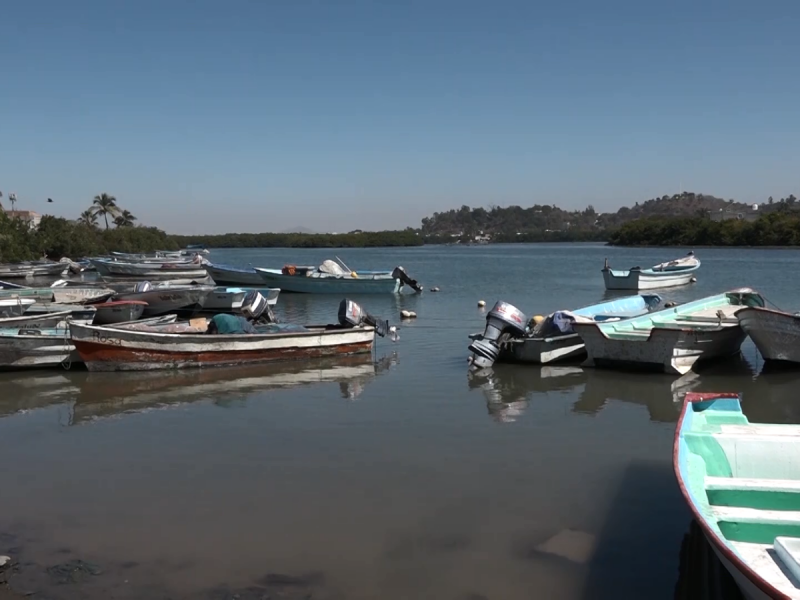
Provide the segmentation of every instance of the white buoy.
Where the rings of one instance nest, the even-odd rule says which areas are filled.
[[[482,307],[481,308],[485,307],[486,303],[484,300],[480,300],[479,302],[478,300],[478,307]]]
[[[410,318],[411,314],[411,312],[407,310],[401,310],[400,313],[401,318]]]

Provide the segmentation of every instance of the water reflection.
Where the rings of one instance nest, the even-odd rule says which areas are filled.
[[[667,375],[652,373],[623,373],[602,369],[585,369],[573,366],[543,366],[495,365],[493,369],[468,374],[468,385],[471,390],[480,390],[484,395],[490,416],[499,422],[515,422],[525,411],[534,395],[558,392],[575,394],[572,412],[584,414],[596,414],[606,406],[609,401],[619,401],[647,406],[651,421],[669,423],[677,421],[683,396],[690,391],[727,391],[734,376],[738,391],[753,396],[753,370],[749,363],[741,357],[735,357],[725,362],[708,367],[700,374],[691,372],[677,379]],[[762,389],[767,387],[776,388],[775,381],[759,377],[758,384]],[[800,373],[796,373],[794,381],[800,383]],[[792,404],[777,400],[781,406]],[[796,413],[800,418],[800,408]]]
[[[338,383],[342,398],[352,401],[361,395],[369,381],[398,364],[397,354],[392,353],[376,360],[368,354],[322,359],[297,363],[281,363],[226,369],[116,373],[21,374],[2,378],[0,382],[8,392],[0,401],[0,417],[66,403],[72,404],[67,424],[72,425],[107,417],[209,399],[219,406],[234,407],[255,392],[323,383]]]

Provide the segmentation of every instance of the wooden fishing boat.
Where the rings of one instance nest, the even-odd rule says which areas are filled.
[[[537,364],[545,364],[584,357],[586,353],[583,341],[572,327],[573,320],[584,320],[594,322],[617,321],[644,314],[653,310],[661,304],[661,298],[656,293],[647,295],[636,295],[588,306],[572,311],[556,311],[544,319],[536,327],[526,327],[524,334],[514,337],[508,335],[501,338],[498,344],[499,350],[497,361]],[[471,334],[470,339],[474,341],[483,338],[483,334]],[[493,319],[491,311],[486,321]]]
[[[215,286],[199,285],[193,285],[181,287],[160,287],[156,284],[152,284],[145,282],[136,287],[138,291],[117,293],[113,300],[122,301],[138,301],[147,303],[142,316],[150,317],[172,312],[192,313],[203,308],[206,299]]]
[[[132,300],[119,300],[117,301],[109,301],[95,305],[96,313],[93,323],[99,325],[104,325],[134,321],[138,320],[142,315],[147,306],[147,302]]]
[[[85,283],[71,284],[64,280],[60,280],[47,287],[28,287],[7,282],[0,282],[0,298],[32,298],[42,303],[76,304],[95,301],[100,301],[113,295],[115,290]]]
[[[20,264],[2,264],[0,267],[0,279],[6,280],[7,279],[25,279],[33,276],[34,270],[32,267]]]
[[[20,316],[25,313],[28,308],[35,304],[35,300],[31,298],[0,298],[0,318],[9,317],[15,317]]]
[[[55,313],[68,312],[72,320],[90,323],[94,320],[95,308],[91,305],[71,304],[49,303],[42,303],[38,302],[30,305],[24,313],[25,318],[29,316],[34,317],[48,315]]]
[[[64,286],[62,287],[51,287],[54,302],[60,304],[82,304],[100,302],[112,297],[115,293],[114,289],[91,286],[80,287],[74,286]]]
[[[686,374],[699,361],[737,354],[746,335],[734,313],[746,306],[764,306],[765,302],[761,295],[749,288],[741,288],[619,322],[602,323],[575,321],[572,326],[584,342],[588,357],[583,366],[638,367],[654,368],[669,373]]]
[[[397,267],[391,271],[352,271],[348,268],[328,259],[318,267],[308,266],[285,265],[282,269],[274,269],[254,268],[262,279],[262,283],[289,293],[322,293],[346,295],[354,294],[400,293],[405,285],[418,292],[423,290],[417,281],[410,278],[402,267]]]
[[[711,546],[747,599],[800,599],[800,425],[752,424],[742,413],[738,394],[690,393],[686,397],[674,438],[673,465],[681,492]]]
[[[800,315],[761,307],[750,307],[739,310],[736,314],[740,325],[753,341],[764,359],[768,361],[794,363],[800,363]]]
[[[612,270],[607,259],[602,270],[606,290],[621,290],[632,291],[657,289],[685,285],[695,280],[696,272],[701,266],[700,262],[691,251],[686,257],[659,264],[647,269],[636,267],[626,270]]]
[[[315,326],[286,331],[280,326],[273,326],[274,333],[239,335],[161,333],[146,331],[119,330],[103,327],[74,324],[70,326],[73,342],[89,371],[114,371],[172,369],[241,365],[286,360],[365,353],[371,351],[376,328],[369,326],[351,328],[340,326]]]

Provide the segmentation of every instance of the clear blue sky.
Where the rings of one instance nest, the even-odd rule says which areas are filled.
[[[98,192],[109,192],[144,222],[175,232],[278,231],[302,225],[320,232],[417,226],[424,215],[467,204],[474,206],[545,203],[580,209],[591,203],[600,211],[685,189],[749,201],[800,193],[800,1],[713,1],[575,0],[562,2],[445,0],[396,1],[278,0],[10,0],[0,4],[0,191],[18,193],[19,207],[76,218]]]

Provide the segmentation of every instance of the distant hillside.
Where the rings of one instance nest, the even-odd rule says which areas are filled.
[[[472,208],[465,206],[422,219],[421,228],[424,239],[429,242],[478,241],[482,240],[494,242],[562,240],[567,241],[607,240],[609,232],[632,220],[649,217],[708,217],[714,213],[736,214],[752,211],[752,205],[694,192],[683,193],[651,199],[608,213],[598,213],[590,204],[586,209],[571,211],[548,205],[536,205],[526,208],[517,206],[482,208]],[[761,214],[777,210],[781,206],[793,205],[795,201],[794,195],[776,202],[771,199],[759,206]]]

